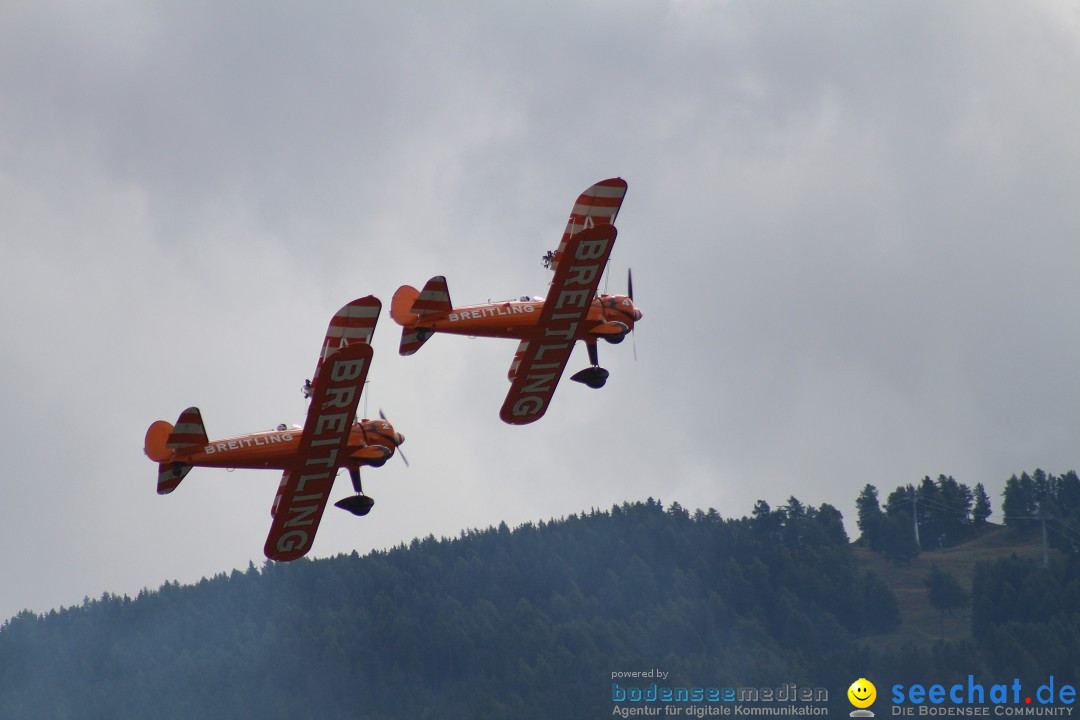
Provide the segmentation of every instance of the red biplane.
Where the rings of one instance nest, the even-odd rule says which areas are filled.
[[[346,304],[331,320],[313,378],[304,385],[303,393],[311,399],[304,427],[279,425],[277,429],[213,441],[209,440],[198,407],[187,408],[174,425],[164,421],[153,422],[146,433],[144,451],[151,460],[159,463],[157,493],[170,494],[193,467],[280,469],[284,471],[271,511],[273,522],[263,551],[269,559],[286,562],[305,555],[310,549],[337,474],[342,465],[348,469],[356,494],[335,504],[356,515],[367,515],[375,502],[362,491],[359,470],[361,465],[382,466],[405,440],[380,412],[380,419],[356,421],[356,412],[372,357],[371,339],[382,306],[379,300],[370,295]]]
[[[595,295],[617,235],[614,222],[626,192],[627,183],[619,177],[598,182],[578,197],[557,250],[546,255],[543,263],[555,272],[546,299],[530,298],[455,308],[451,305],[445,276],[432,277],[420,291],[404,285],[394,293],[390,316],[403,327],[400,355],[412,355],[436,332],[473,336],[514,338],[520,341],[508,375],[512,384],[499,415],[507,424],[530,424],[544,414],[577,340],[584,340],[591,365],[570,378],[595,389],[605,385],[609,372],[598,364],[597,340],[602,338],[611,343],[620,343],[643,316],[633,303],[632,279],[628,272],[627,295]]]

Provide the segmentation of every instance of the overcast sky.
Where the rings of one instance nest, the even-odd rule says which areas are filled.
[[[197,404],[213,437],[304,421],[301,382],[311,374],[329,317],[348,300],[373,293],[388,307],[395,288],[444,274],[456,305],[547,292],[542,253],[555,248],[576,195],[597,180],[620,175],[629,184],[609,273],[608,290],[623,293],[629,266],[643,316],[632,347],[601,344],[601,362],[613,375],[601,392],[564,380],[543,420],[522,428],[498,420],[516,342],[437,336],[412,358],[396,354],[401,330],[383,312],[365,399],[370,415],[382,407],[404,434],[411,469],[396,460],[363,476],[377,506],[364,520],[328,507],[311,557],[373,549],[505,522],[511,526],[649,497],[743,517],[758,499],[838,506],[854,535],[854,499],[867,482],[883,492],[939,473],[988,487],[999,522],[1000,492],[1008,476],[1040,467],[1055,474],[1080,466],[1080,13],[1073,2],[396,2],[13,2],[0,3],[0,452],[0,621],[26,608],[41,612],[110,592],[124,594],[260,564],[278,473],[195,469],[170,497],[155,495],[156,467],[141,452],[146,426]],[[579,346],[566,375],[588,365]],[[350,491],[343,472],[333,500]]]

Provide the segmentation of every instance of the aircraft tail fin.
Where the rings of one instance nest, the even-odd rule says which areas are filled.
[[[191,465],[171,460],[175,451],[188,447],[205,445],[209,442],[199,409],[191,407],[182,412],[175,426],[164,421],[158,421],[152,424],[145,435],[144,451],[149,458],[159,462],[157,489],[158,494],[167,494],[173,491],[191,469]]]
[[[400,355],[412,355],[434,334],[431,330],[416,326],[420,321],[453,311],[444,276],[435,276],[430,279],[420,291],[408,285],[402,286],[395,292],[391,305],[391,317],[403,327],[402,337],[399,349]]]

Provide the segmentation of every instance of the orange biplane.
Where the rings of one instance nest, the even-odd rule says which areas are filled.
[[[626,192],[627,183],[619,177],[598,182],[578,197],[557,250],[546,255],[543,263],[555,272],[546,299],[530,298],[455,308],[451,305],[445,276],[432,277],[420,291],[404,285],[394,293],[390,316],[403,328],[399,354],[412,355],[436,332],[472,336],[517,338],[520,342],[508,375],[512,384],[499,415],[507,424],[530,424],[544,414],[577,340],[584,340],[591,365],[570,378],[596,389],[605,385],[609,372],[599,366],[597,344],[599,338],[619,344],[643,316],[633,303],[632,280],[628,272],[627,295],[595,295],[617,235],[614,222]]]
[[[151,460],[159,463],[157,493],[170,494],[193,467],[278,469],[284,471],[271,511],[273,522],[263,551],[271,560],[286,561],[304,556],[310,549],[337,474],[342,465],[348,469],[356,494],[339,501],[336,505],[358,516],[367,515],[375,502],[361,490],[359,466],[382,466],[405,440],[380,413],[380,419],[356,421],[356,412],[372,357],[371,339],[382,306],[379,300],[370,295],[345,305],[331,320],[313,378],[302,389],[311,402],[304,427],[279,425],[275,430],[209,441],[198,407],[189,408],[181,414],[175,426],[165,421],[154,422],[146,433],[144,451]]]

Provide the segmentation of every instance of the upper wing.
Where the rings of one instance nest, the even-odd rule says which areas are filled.
[[[370,344],[381,309],[381,302],[371,295],[351,301],[341,308],[331,320],[322,347],[316,370],[316,378],[321,366],[329,354],[342,347],[357,342]]]
[[[582,230],[598,225],[607,224],[614,224],[627,190],[627,184],[622,178],[612,178],[598,182],[583,192],[577,199],[573,207],[566,227],[559,245],[552,258],[550,269],[557,270],[559,261],[565,252],[569,239]]]
[[[500,417],[509,424],[527,424],[540,418],[545,412],[578,337],[580,326],[587,316],[618,231],[610,224],[601,224],[582,230],[566,240],[564,260],[557,268],[539,319],[535,335],[520,346],[515,357],[512,384],[500,412]]]
[[[287,561],[301,557],[309,551],[338,470],[344,461],[347,443],[372,356],[372,347],[366,343],[357,342],[332,352],[324,359],[314,385],[307,417],[299,442],[297,459],[285,472],[278,496],[272,525],[264,549],[266,556],[272,560]]]

